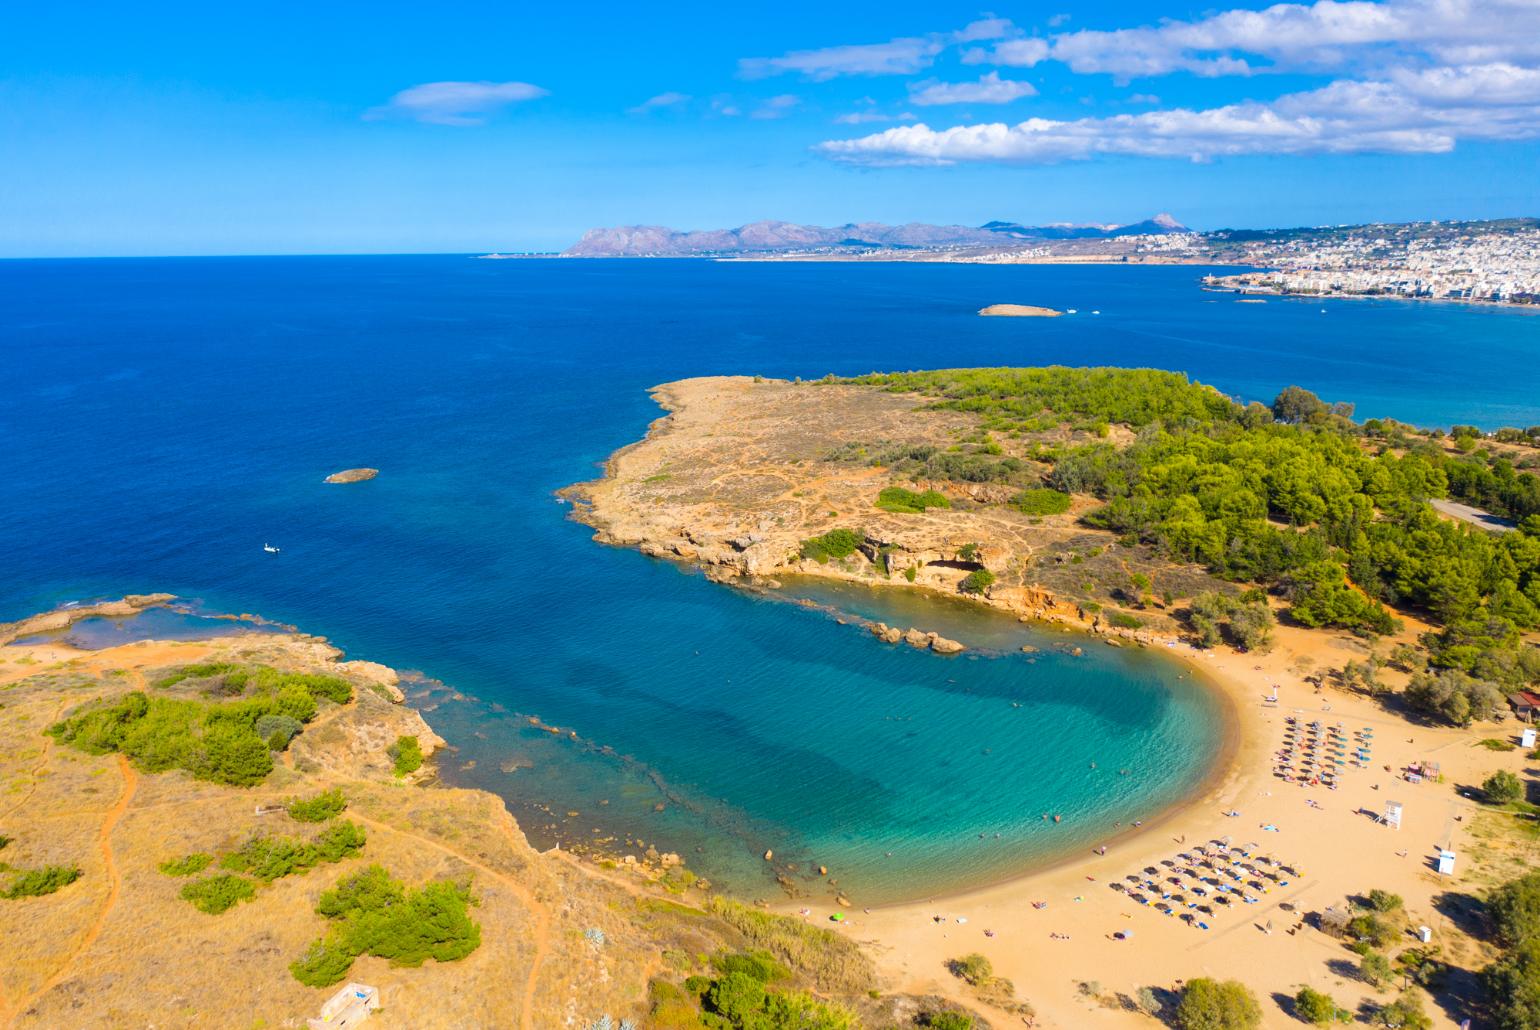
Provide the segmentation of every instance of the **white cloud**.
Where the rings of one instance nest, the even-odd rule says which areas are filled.
[[[1383,61],[1412,54],[1433,58],[1434,62],[1470,64],[1530,60],[1540,55],[1540,4],[1532,0],[1318,0],[1313,4],[1281,3],[1259,10],[1226,10],[1195,21],[1169,21],[1156,26],[1111,30],[1083,30],[1054,36],[1050,57],[1081,73],[1109,73],[1122,78],[1185,71],[1204,76],[1243,75],[1278,69],[1316,69],[1344,67],[1372,54]],[[1004,45],[995,48],[1003,65],[1011,63]]]
[[[800,97],[789,94],[783,94],[763,100],[751,114],[752,119],[769,120],[783,118],[801,103]]]
[[[910,101],[921,106],[968,103],[1001,104],[1037,94],[1036,88],[1025,81],[1001,79],[998,72],[990,72],[975,82],[953,83],[930,81],[910,84]]]
[[[942,165],[963,162],[1049,163],[1108,155],[1122,155],[1200,160],[1247,154],[1305,154],[1381,152],[1409,154],[1448,152],[1461,140],[1511,140],[1540,138],[1540,73],[1508,64],[1400,72],[1376,81],[1340,80],[1320,89],[1287,95],[1269,102],[1248,102],[1201,110],[1184,109],[1071,120],[1028,119],[1015,125],[986,123],[935,130],[923,124],[892,128],[862,138],[824,142],[817,149],[835,160],[867,165]]]
[[[687,102],[692,99],[689,95],[678,92],[669,91],[654,96],[634,107],[628,109],[628,113],[635,114],[644,114],[657,109],[677,106]]]
[[[385,104],[368,110],[364,116],[369,119],[400,117],[441,125],[468,126],[482,124],[487,116],[511,104],[531,100],[548,95],[548,90],[525,82],[442,81],[416,85],[398,92]]]
[[[1129,103],[1151,105],[1158,105],[1161,101],[1160,97],[1156,95],[1147,93],[1135,93],[1130,95],[1127,99]]]
[[[953,43],[966,43],[999,39],[1015,34],[1018,30],[1008,18],[987,17],[971,23],[962,29],[950,34]]]
[[[765,78],[787,73],[797,73],[812,81],[826,81],[840,76],[853,75],[868,76],[913,74],[930,66],[938,55],[952,45],[1001,39],[1017,31],[1009,20],[997,18],[983,18],[955,31],[897,38],[881,43],[833,46],[824,48],[792,51],[778,57],[743,58],[739,62],[739,74],[746,79]]]
[[[885,123],[897,121],[913,121],[917,117],[911,112],[903,112],[896,115],[892,115],[872,110],[866,110],[841,114],[834,118],[834,123],[850,125],[873,123]]]
[[[1051,50],[1049,42],[1041,38],[1032,37],[1003,41],[988,51],[978,47],[963,54],[963,62],[967,64],[989,63],[1014,67],[1032,67],[1049,57]]]

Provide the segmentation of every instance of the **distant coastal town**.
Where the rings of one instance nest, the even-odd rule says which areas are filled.
[[[1540,297],[1540,218],[1515,218],[1484,221],[1387,223],[1282,229],[1193,231],[1166,213],[1132,224],[1030,226],[998,220],[979,226],[855,223],[832,228],[765,221],[726,230],[678,231],[655,225],[592,229],[562,257],[695,257],[722,260],[791,261],[908,261],[983,264],[1174,264],[1246,266],[1247,271],[1203,278],[1207,287],[1277,295],[1413,298],[1529,305]]]
[[[1540,226],[1532,219],[1469,223],[1416,223],[1401,225],[1372,225],[1236,241],[1237,262],[1268,267],[1267,271],[1205,278],[1209,286],[1291,295],[1386,296],[1525,304],[1535,304],[1540,291]]]

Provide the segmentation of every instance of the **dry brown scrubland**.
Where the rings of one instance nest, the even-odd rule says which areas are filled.
[[[441,878],[472,881],[482,946],[462,960],[399,969],[376,957],[360,956],[346,978],[379,986],[385,1007],[370,1023],[382,1028],[587,1026],[602,1015],[644,1021],[651,977],[679,980],[700,968],[697,956],[750,946],[751,937],[701,895],[667,896],[646,871],[610,874],[560,853],[535,852],[499,799],[486,792],[439,787],[429,765],[408,778],[397,778],[385,749],[401,735],[416,735],[429,753],[443,744],[415,710],[398,703],[394,672],[369,662],[339,662],[340,652],[315,637],[256,632],[192,642],[141,642],[99,651],[80,651],[53,641],[0,649],[0,834],[12,838],[0,857],[14,870],[79,865],[81,878],[46,897],[0,900],[0,1027],[269,1027],[302,1025],[336,989],[303,987],[288,967],[328,925],[314,910],[318,895],[343,877],[377,862],[410,887]],[[178,694],[152,684],[170,668],[214,660],[342,676],[354,685],[355,700],[345,706],[325,703],[262,785],[245,789],[194,780],[184,772],[143,773],[119,754],[90,755],[57,742],[43,730],[84,705],[137,690]],[[259,816],[258,809],[335,787],[348,797],[344,817],[364,826],[368,840],[358,855],[260,886],[255,898],[218,915],[203,914],[178,895],[187,880],[164,874],[158,865],[199,851],[219,856],[258,834],[308,836],[315,830],[280,811]],[[873,986],[870,963],[851,949],[805,966],[807,986],[855,994]],[[0,627],[0,643],[42,629],[60,629],[90,609]],[[858,1001],[886,1015],[914,1007],[913,998]],[[158,594],[101,609],[122,616],[166,599]]]
[[[777,575],[796,573],[956,595],[968,572],[984,566],[997,578],[981,601],[1026,618],[1052,620],[1104,633],[1118,633],[1086,600],[1109,605],[1109,594],[1139,573],[1150,579],[1156,604],[1140,609],[1138,617],[1152,632],[1173,633],[1178,627],[1157,601],[1164,590],[1187,597],[1206,589],[1230,589],[1197,569],[1164,560],[1146,546],[1112,547],[1114,535],[1077,524],[1078,517],[1097,502],[1080,496],[1063,515],[1028,516],[1004,504],[1020,489],[1005,485],[910,480],[867,462],[828,460],[841,446],[928,445],[945,449],[979,431],[979,418],[968,412],[928,409],[929,399],[865,387],[734,377],[686,379],[656,387],[652,396],[670,413],[653,423],[645,439],[613,454],[602,478],[562,492],[575,505],[575,517],[594,527],[599,541],[702,565],[713,578],[773,584]],[[801,541],[839,527],[863,531],[872,544],[845,561],[822,563],[800,557]],[[874,506],[880,490],[894,484],[942,491],[953,507],[893,515]],[[1088,439],[1065,428],[999,441],[1005,455],[1026,458],[1032,444]],[[1127,442],[1128,430],[1113,427],[1113,442]],[[974,544],[974,560],[959,560],[959,551]]]

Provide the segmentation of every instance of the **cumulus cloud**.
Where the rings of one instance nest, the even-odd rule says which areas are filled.
[[[834,160],[867,165],[943,165],[964,162],[1048,163],[1115,155],[1202,160],[1246,154],[1305,154],[1377,152],[1415,154],[1448,152],[1461,140],[1511,140],[1540,138],[1540,73],[1510,64],[1500,63],[1483,66],[1404,71],[1373,81],[1339,80],[1317,90],[1288,94],[1269,102],[1248,102],[1198,110],[1180,109],[1075,120],[1028,119],[1015,125],[985,123],[935,130],[923,123],[893,128],[858,139],[826,141],[817,148]]]
[[[369,119],[400,117],[440,125],[467,126],[483,124],[487,116],[509,105],[546,96],[549,91],[525,82],[441,81],[416,85],[396,93],[386,104],[370,109],[364,116]]]
[[[689,95],[678,92],[669,91],[654,96],[634,107],[628,109],[628,113],[635,114],[644,114],[662,108],[674,107],[687,102],[693,98]]]
[[[1046,56],[1081,73],[1109,73],[1124,79],[1183,71],[1203,76],[1246,75],[1275,70],[1315,70],[1339,68],[1371,56],[1387,63],[1414,54],[1441,64],[1476,64],[1503,61],[1527,62],[1540,56],[1540,3],[1528,0],[1318,0],[1312,4],[1280,3],[1261,10],[1228,9],[1194,21],[1168,21],[1156,26],[1061,33],[1053,37]],[[980,58],[1003,65],[1019,64],[1015,40],[980,53]]]
[[[913,74],[929,67],[944,50],[954,45],[1000,39],[1017,31],[1009,20],[997,18],[984,18],[955,31],[897,38],[881,43],[847,45],[792,51],[777,57],[744,58],[739,61],[739,74],[746,79],[758,79],[789,73],[797,73],[813,81],[825,81],[842,76],[872,76]]]
[[[1001,104],[1037,94],[1036,88],[1025,81],[1001,79],[998,72],[990,72],[975,82],[951,83],[931,81],[910,84],[910,101],[921,106],[968,103]]]
[[[1032,67],[1049,57],[1051,50],[1049,41],[1039,38],[1027,38],[1007,40],[997,44],[992,49],[975,48],[966,52],[962,59],[965,64],[989,63],[1014,67]]]

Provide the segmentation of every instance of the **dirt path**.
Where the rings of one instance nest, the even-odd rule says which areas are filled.
[[[9,1016],[8,1027],[38,1000],[60,984],[71,972],[78,958],[88,950],[98,939],[110,914],[117,903],[121,886],[121,874],[116,864],[111,843],[112,832],[128,809],[138,784],[138,775],[126,757],[120,754],[116,756],[123,779],[123,789],[118,800],[104,816],[98,832],[98,842],[103,858],[104,873],[108,884],[108,893],[98,915],[52,976],[35,991],[18,1001]]]
[[[426,846],[458,859],[501,883],[529,910],[536,923],[534,938],[535,952],[524,987],[520,1016],[520,1030],[534,1030],[533,1007],[541,967],[550,950],[550,931],[551,915],[548,906],[538,900],[530,889],[511,877],[459,851],[431,838],[392,824],[350,810],[350,817],[375,828],[408,837]],[[505,822],[503,828],[511,843],[515,843],[511,826]]]

